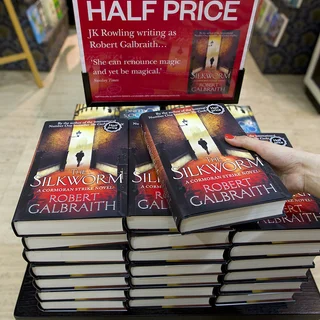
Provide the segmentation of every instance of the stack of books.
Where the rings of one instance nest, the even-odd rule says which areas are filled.
[[[320,201],[309,194],[301,193],[293,196],[293,198],[287,201],[284,207],[285,216],[276,218],[262,220],[258,222],[245,225],[236,226],[231,238],[233,246],[229,253],[229,261],[226,267],[222,287],[215,291],[217,298],[215,302],[217,306],[249,304],[254,303],[269,303],[280,300],[284,302],[294,302],[293,296],[295,292],[300,291],[301,286],[307,279],[306,275],[309,269],[314,267],[314,260],[320,250],[319,217],[320,211]],[[288,147],[292,146],[286,135],[282,133],[249,134],[250,137]]]
[[[30,265],[30,271],[34,278],[34,285],[37,289],[37,299],[42,310],[126,310],[124,304],[126,298],[124,290],[129,287],[125,259],[125,255],[128,244],[127,236],[124,226],[124,218],[127,212],[127,200],[128,134],[127,120],[107,121],[75,121],[46,122],[41,135],[13,220],[13,228],[18,236],[23,237],[23,242],[26,248],[22,254]]]
[[[319,254],[320,246],[319,220],[320,204],[318,200],[307,194],[296,194],[292,199],[287,201],[284,210],[286,216],[282,217],[263,220],[256,223],[239,226],[234,233],[232,237],[233,246],[229,253],[230,260],[227,266],[227,271],[223,278],[223,286],[216,293],[218,297],[215,305],[221,305],[272,302],[277,299],[285,302],[294,301],[293,294],[299,290],[303,282],[307,281],[307,271],[314,266],[313,260]]]
[[[231,236],[238,225],[257,221],[283,217],[283,206],[291,196],[266,161],[249,151],[233,147],[224,141],[225,134],[244,135],[244,132],[225,106],[213,104],[143,114],[138,121],[118,118],[46,122],[13,219],[13,227],[17,235],[22,237],[25,247],[24,256],[30,264],[30,271],[33,276],[40,308],[44,310],[66,311],[111,310],[122,311],[133,308],[188,307],[206,307],[221,303],[213,295],[224,290],[220,286],[230,280],[247,279],[244,273],[230,275],[231,270],[243,270],[238,266],[234,269],[230,269],[233,262],[226,266],[229,255],[234,258],[235,247],[231,248]],[[272,301],[283,301],[283,297],[275,296]],[[256,274],[248,279],[253,281],[261,276]],[[299,279],[304,270],[300,270]]]
[[[127,225],[130,232],[130,249],[129,256],[130,280],[131,288],[128,294],[129,300],[128,304],[130,308],[141,307],[172,307],[176,306],[193,307],[208,307],[215,287],[220,285],[218,279],[222,273],[222,269],[225,262],[224,257],[225,248],[230,247],[229,235],[231,230],[227,228],[220,230],[181,235],[178,231],[171,214],[155,169],[151,159],[138,121],[132,119],[129,123],[129,144],[130,148],[129,167],[129,203]]]

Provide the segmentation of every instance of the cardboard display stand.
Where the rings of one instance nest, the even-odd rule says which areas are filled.
[[[87,105],[119,105],[191,103],[219,102],[236,103],[239,98],[244,72],[245,59],[248,48],[258,0],[236,1],[225,0],[215,1],[206,0],[150,1],[139,0],[134,2],[126,0],[112,1],[93,0],[84,2],[73,0],[80,51],[83,81]]]

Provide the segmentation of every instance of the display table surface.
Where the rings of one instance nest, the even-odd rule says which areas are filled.
[[[320,306],[319,293],[310,272],[309,273],[309,282],[303,284],[301,292],[295,294],[296,303],[281,303],[253,305],[249,305],[238,307],[223,307],[195,309],[142,309],[126,312],[71,312],[67,313],[51,312],[42,312],[37,306],[37,302],[35,298],[35,290],[32,284],[32,277],[26,272],[20,292],[14,313],[16,319],[68,319],[72,320],[77,319],[88,319],[92,320],[99,319],[117,320],[134,319],[154,319],[158,317],[164,317],[168,320],[195,319],[240,319],[259,319],[273,319],[289,319],[290,314],[290,320],[297,319],[320,319]]]

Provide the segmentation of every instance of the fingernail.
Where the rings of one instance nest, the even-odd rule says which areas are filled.
[[[230,140],[235,138],[236,137],[230,134],[225,134],[225,138]]]

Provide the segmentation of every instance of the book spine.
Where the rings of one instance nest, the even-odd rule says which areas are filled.
[[[164,196],[167,201],[170,210],[178,230],[181,234],[180,225],[182,220],[182,216],[181,211],[179,207],[171,195],[174,194],[174,189],[173,191],[170,183],[166,183],[167,179],[166,174],[161,161],[160,155],[155,145],[147,126],[146,122],[144,121],[144,117],[140,117],[140,124],[148,151],[153,162],[155,169],[160,181],[162,188],[164,192]]]

